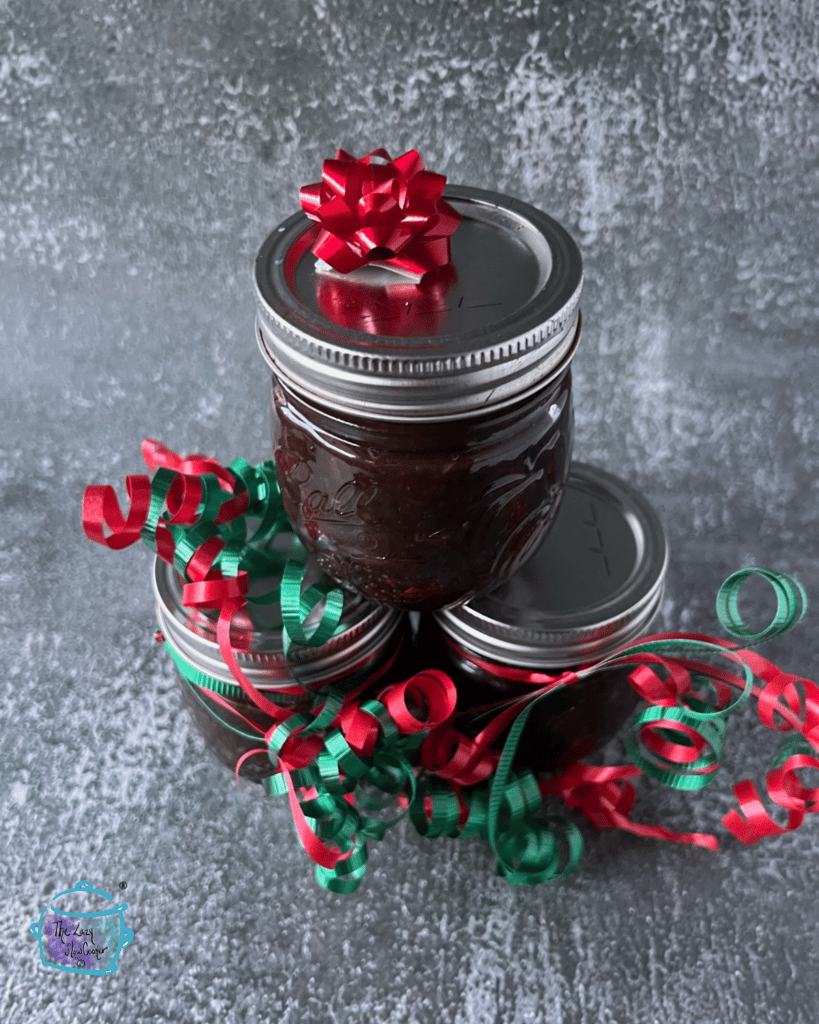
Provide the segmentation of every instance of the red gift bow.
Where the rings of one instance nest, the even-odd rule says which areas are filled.
[[[300,202],[308,217],[320,225],[322,230],[312,248],[314,254],[340,273],[348,273],[372,262],[386,263],[398,270],[420,275],[450,263],[450,238],[460,222],[460,215],[441,197],[447,177],[425,170],[421,155],[413,149],[393,160],[385,149],[377,149],[358,160],[341,149],[334,158],[323,161],[322,182],[304,186],[300,190]]]

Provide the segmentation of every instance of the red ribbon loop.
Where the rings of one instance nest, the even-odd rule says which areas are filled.
[[[142,443],[141,448],[144,460],[151,473],[159,467],[164,467],[185,475],[196,476],[212,473],[224,488],[233,493],[235,485],[235,478],[231,471],[213,459],[201,453],[192,454],[184,458],[177,454],[160,442],[146,438]]]
[[[300,805],[289,771],[285,770],[282,774],[287,785],[289,800],[295,828],[300,841],[308,856],[317,864],[327,869],[332,869],[340,862],[346,859],[352,854],[354,847],[343,853],[339,850],[330,848],[322,842],[308,824],[304,813]]]
[[[421,747],[421,764],[429,771],[441,778],[460,786],[476,784],[485,780],[495,771],[500,755],[499,751],[485,747],[479,747],[476,742],[454,729],[443,726],[432,731],[427,737]]]
[[[215,561],[225,545],[225,541],[217,535],[215,535],[206,539],[202,544],[197,547],[185,568],[186,573],[191,580],[195,582],[207,579],[212,572]]]
[[[450,678],[442,671],[432,669],[421,672],[403,682],[389,687],[380,694],[378,699],[385,706],[398,727],[405,734],[412,734],[435,728],[451,717],[454,712],[457,698],[455,687]]]
[[[640,739],[645,747],[664,760],[682,765],[695,762],[709,745],[707,740],[692,728],[678,721],[669,719],[644,724],[640,731]],[[691,743],[678,743],[668,738],[668,734],[682,735],[688,739]],[[715,770],[717,766],[716,761],[707,771]]]
[[[578,809],[593,826],[602,829],[616,828],[642,837],[693,845],[716,851],[719,843],[716,837],[707,833],[678,833],[660,826],[632,821],[629,817],[636,799],[635,787],[627,779],[641,774],[637,766],[622,766],[600,767],[587,765],[577,762],[560,776],[539,782],[541,794],[557,794],[569,806]]]
[[[786,827],[779,826],[764,808],[755,785],[752,781],[747,779],[733,785],[733,790],[739,804],[739,811],[733,808],[722,818],[722,824],[738,839],[746,845],[752,845],[767,837],[779,836],[796,829],[802,824],[805,816],[805,809],[789,809]]]
[[[128,475],[125,480],[130,506],[127,517],[123,515],[115,492],[110,485],[90,485],[85,489],[82,507],[82,521],[84,532],[89,539],[112,550],[120,550],[136,542],[140,537],[140,532],[147,519],[151,498],[151,481],[146,475]],[[105,535],[105,526],[111,531],[110,537]]]
[[[368,756],[372,753],[379,734],[379,725],[377,720],[373,715],[363,711],[357,703],[352,703],[345,706],[338,715],[335,723],[340,729],[350,747],[357,756],[362,757]]]
[[[791,810],[804,810],[808,813],[816,813],[819,809],[819,787],[810,787],[804,786],[796,773],[801,768],[819,769],[819,757],[802,754],[793,754],[781,766],[768,772],[766,778],[767,789],[771,797],[778,805]]]
[[[172,483],[165,500],[166,506],[171,517],[165,521],[166,525],[189,525],[196,521],[197,513],[204,489],[200,477],[178,475]]]
[[[666,706],[673,706],[677,704],[678,695],[687,691],[688,687],[686,680],[685,688],[681,690],[681,679],[670,674],[667,678],[663,679],[651,668],[646,664],[641,664],[629,674],[629,681],[632,687],[642,699],[653,705]]]
[[[278,759],[283,767],[289,771],[306,767],[314,761],[323,748],[323,738],[318,735],[301,736],[299,731],[294,731],[285,741],[277,755]],[[265,736],[265,741],[269,744],[271,735],[279,728],[279,722],[269,729]]]
[[[794,728],[795,720],[799,723],[800,731],[807,736],[819,728],[819,687],[814,682],[782,672],[770,663],[766,662],[765,666],[756,666],[755,671],[766,684],[758,698],[758,714],[761,721],[770,729],[784,732]]]

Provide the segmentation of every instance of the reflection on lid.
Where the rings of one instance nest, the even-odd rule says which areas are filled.
[[[587,611],[592,622],[595,610],[622,591],[639,564],[643,539],[641,526],[610,500],[578,487],[566,486],[557,519],[536,555],[506,583],[492,593],[491,600],[515,610],[515,620],[521,625],[535,623],[571,613]],[[482,606],[479,598],[472,605],[478,609]]]
[[[321,312],[330,320],[340,326],[376,335],[400,337],[437,334],[448,310],[446,296],[458,277],[457,272],[451,263],[429,274],[418,284],[399,279],[389,272],[362,273],[342,277],[332,273],[317,274],[316,295]]]
[[[294,241],[287,255],[288,284],[303,305],[322,314],[332,324],[382,338],[438,338],[489,326],[525,307],[536,295],[551,267],[550,252],[533,251],[515,232],[500,224],[487,224],[465,214],[459,231],[452,237],[452,262],[427,274],[419,284],[403,280],[390,271],[368,266],[347,275],[317,270],[315,258],[307,245],[313,235],[310,229]]]

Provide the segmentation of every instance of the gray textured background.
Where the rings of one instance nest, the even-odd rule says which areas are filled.
[[[254,344],[250,263],[268,230],[297,207],[297,191],[339,144],[359,155],[380,144],[398,153],[412,145],[452,181],[509,191],[549,211],[576,235],[585,256],[584,338],[576,360],[577,455],[637,483],[660,511],[672,544],[665,618],[668,627],[717,631],[713,595],[729,571],[753,563],[797,572],[815,603],[805,623],[768,650],[786,669],[819,673],[817,254],[819,209],[817,7],[811,0],[625,0],[621,3],[433,2],[158,0],[0,2],[0,342],[3,356],[1,453],[2,854],[0,1018],[10,1024],[87,1021],[361,1022],[799,1024],[816,1020],[819,823],[749,850],[727,837],[719,855],[585,829],[589,850],[577,874],[561,886],[516,890],[494,877],[491,851],[478,841],[423,840],[403,826],[373,850],[368,880],[354,898],[319,891],[281,803],[246,797],[204,752],[181,707],[168,661],[154,641],[147,551],[107,552],[86,542],[78,526],[82,487],[140,471],[139,441],[148,434],[181,451],[266,458],[268,378]],[[109,890],[125,880],[135,938],[112,978],[84,978],[42,968],[28,928],[50,895],[84,877]],[[730,780],[761,771],[774,745],[749,712],[733,723],[722,779],[699,799],[665,795],[649,783],[640,795],[641,812],[682,828],[713,828],[731,804]]]

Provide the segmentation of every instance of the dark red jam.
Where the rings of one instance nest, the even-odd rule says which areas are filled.
[[[240,758],[251,750],[266,747],[263,738],[254,734],[243,719],[249,719],[266,732],[273,723],[271,718],[252,704],[249,700],[220,697],[235,713],[225,709],[225,705],[216,702],[208,691],[199,687],[194,688],[178,674],[183,701],[197,730],[204,740],[207,746],[222,764],[234,770]],[[252,754],[243,761],[240,771],[242,777],[254,782],[259,782],[275,770],[266,752]],[[289,705],[293,711],[309,710],[313,698],[295,696]],[[235,729],[248,734],[244,737]]]
[[[468,418],[430,422],[370,420],[336,412],[302,398],[274,377],[272,431],[277,473],[285,510],[295,529],[324,572],[344,586],[375,602],[403,609],[434,610],[491,590],[514,574],[538,548],[557,512],[571,457],[573,434],[570,369],[514,405]]]
[[[531,711],[519,742],[513,766],[516,770],[529,769],[535,772],[549,772],[564,769],[577,760],[591,755],[615,737],[639,703],[639,697],[627,681],[631,666],[606,670],[547,696]],[[460,653],[445,640],[442,631],[431,617],[423,616],[418,635],[418,656],[425,667],[438,668],[448,673],[455,684],[458,694],[455,728],[469,737],[475,737],[497,715],[497,710],[476,710],[530,693],[537,687],[529,683],[510,680],[474,663],[467,652]],[[543,665],[538,671],[557,676],[568,670]],[[511,726],[498,737],[492,746],[501,751]]]
[[[274,723],[273,719],[257,707],[241,693],[235,696],[220,696],[219,701],[205,688],[192,686],[177,672],[184,702],[195,726],[208,747],[221,763],[234,771],[240,758],[250,751],[265,747],[263,736],[255,734],[242,719],[249,719],[265,733]],[[357,690],[372,676],[378,674],[376,681],[362,689],[356,700],[372,699],[386,686],[401,681],[411,674],[412,647],[410,626],[407,617],[403,616],[400,623],[370,664],[351,675],[335,678],[328,684],[341,693],[351,693]],[[322,701],[315,684],[312,691],[285,695],[266,689],[261,691],[266,698],[295,712],[309,713],[317,701]],[[274,767],[264,749],[245,758],[240,768],[240,776],[257,783],[274,772]]]

